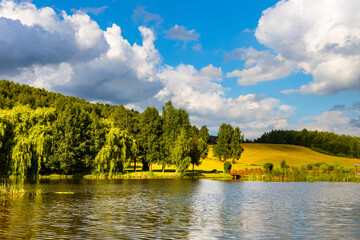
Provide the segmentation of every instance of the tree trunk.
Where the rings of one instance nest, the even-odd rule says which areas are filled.
[[[162,172],[164,173],[166,165],[167,164],[163,164],[162,167]]]
[[[136,172],[136,159],[134,159],[134,172]]]

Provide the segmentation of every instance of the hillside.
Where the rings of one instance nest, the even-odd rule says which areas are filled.
[[[268,162],[273,163],[275,167],[279,167],[282,160],[285,160],[288,165],[300,167],[301,165],[305,165],[312,163],[324,162],[330,165],[334,165],[338,164],[344,167],[354,167],[354,164],[360,164],[360,159],[339,157],[327,155],[314,151],[308,148],[294,145],[276,144],[246,143],[243,144],[244,151],[239,161],[233,165],[233,169],[256,168],[261,168],[263,164]],[[203,160],[202,164],[194,169],[197,170],[211,171],[212,169],[223,170],[223,162],[218,161],[213,155],[212,146],[210,146],[209,155],[207,159]],[[192,169],[191,165],[188,169]]]

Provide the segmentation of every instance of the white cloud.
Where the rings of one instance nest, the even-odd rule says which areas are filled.
[[[259,21],[255,34],[258,41],[273,51],[276,55],[263,59],[245,55],[246,59],[253,60],[254,65],[249,69],[235,71],[229,76],[236,76],[242,79],[250,79],[244,83],[272,80],[289,75],[291,69],[301,70],[306,74],[313,75],[313,81],[299,89],[282,91],[285,93],[298,92],[305,94],[331,94],[342,91],[360,91],[360,85],[360,32],[360,18],[357,17],[360,10],[360,2],[356,0],[282,0],[273,7],[264,11]]]
[[[181,107],[186,109],[190,112],[192,123],[200,125],[205,124],[216,133],[221,123],[227,122],[240,127],[245,133],[247,138],[259,137],[265,130],[269,130],[275,128],[283,128],[287,127],[287,119],[292,116],[294,108],[287,105],[282,105],[278,99],[271,98],[267,98],[263,95],[252,94],[242,95],[236,98],[226,98],[225,94],[225,90],[218,82],[222,80],[219,79],[222,75],[221,69],[210,65],[198,71],[191,65],[180,65],[175,68],[167,66],[158,74],[165,87],[156,97],[161,100],[171,99],[175,106]]]
[[[26,2],[17,4],[11,1],[2,1],[0,4],[0,72],[9,74],[20,70],[37,65],[57,64],[67,62],[71,62],[88,61],[100,56],[103,52],[107,51],[108,45],[104,37],[103,33],[99,28],[96,22],[92,21],[88,16],[79,12],[70,17],[64,12],[62,21],[51,8],[46,8],[38,9],[30,3]]]
[[[238,84],[243,85],[252,85],[264,81],[268,81],[281,78],[288,76],[291,72],[293,67],[291,63],[285,59],[280,56],[275,56],[270,53],[270,51],[257,51],[252,48],[247,49],[238,49],[228,55],[224,58],[229,59],[233,59],[239,57],[245,61],[245,69],[241,71],[235,69],[233,72],[227,73],[226,77],[238,77]]]
[[[167,38],[175,40],[180,40],[185,42],[188,41],[198,41],[198,40],[200,36],[201,35],[194,30],[196,29],[188,30],[183,26],[175,25],[174,27],[167,31],[166,30],[166,34]]]
[[[359,119],[357,118],[352,119],[346,116],[349,111],[334,110],[332,111],[328,111],[324,112],[319,115],[315,116],[310,116],[303,118],[297,126],[291,127],[294,129],[301,130],[305,128],[309,130],[314,130],[332,132],[339,134],[342,134],[354,136],[360,136],[360,130]]]
[[[0,6],[0,72],[4,78],[15,81],[85,98],[89,100],[104,101],[110,101],[117,104],[126,104],[132,102],[142,101],[155,95],[162,87],[161,83],[156,80],[157,65],[161,64],[161,57],[154,45],[155,37],[150,29],[143,27],[138,27],[143,39],[142,45],[135,44],[131,45],[122,37],[120,26],[114,25],[105,31],[101,30],[96,22],[90,19],[88,15],[79,11],[71,15],[62,12],[62,17],[57,16],[52,8],[37,8],[29,2],[17,3],[10,1],[1,1]]]

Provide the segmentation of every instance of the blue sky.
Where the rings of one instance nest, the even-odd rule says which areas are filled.
[[[170,99],[176,107],[185,108],[190,114],[192,123],[198,126],[207,125],[214,135],[221,123],[226,122],[240,127],[247,138],[255,138],[272,129],[308,129],[360,136],[359,100],[360,74],[360,20],[356,18],[360,5],[357,0],[299,0],[277,1],[265,0],[243,1],[228,0],[216,1],[132,1],[128,0],[80,1],[55,0],[50,1],[35,0],[31,1],[1,1],[0,10],[0,51],[0,78],[44,88],[48,90],[76,96],[94,102],[121,104],[141,111],[148,106],[156,106],[160,110],[165,101]]]

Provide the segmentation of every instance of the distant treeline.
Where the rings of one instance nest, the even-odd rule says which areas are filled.
[[[360,138],[351,136],[343,135],[338,135],[333,133],[327,132],[310,131],[303,129],[302,131],[288,130],[273,130],[273,131],[264,133],[260,138],[253,141],[259,143],[287,144],[297,145],[307,147],[312,149],[326,154],[344,157],[356,158],[360,158]]]
[[[0,175],[16,175],[24,177],[42,174],[86,174],[105,175],[109,176],[123,172],[129,164],[133,162],[135,168],[137,162],[141,162],[144,170],[151,170],[152,164],[160,164],[164,168],[171,165],[175,166],[177,172],[184,173],[190,164],[199,165],[201,158],[207,157],[207,144],[210,140],[209,131],[205,125],[199,130],[189,122],[189,114],[183,109],[176,109],[169,100],[162,108],[162,115],[153,107],[147,107],[143,113],[127,109],[123,106],[118,106],[106,104],[93,104],[80,99],[24,85],[17,84],[1,79],[0,84]],[[238,128],[234,137],[230,127],[232,144],[238,144],[243,140]],[[233,153],[234,158],[239,159],[241,152]],[[221,151],[218,156],[226,160],[230,155],[222,156]],[[224,149],[231,148],[227,144]]]

